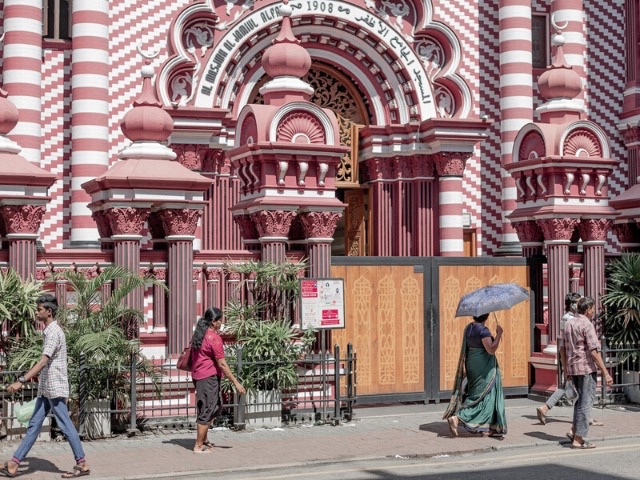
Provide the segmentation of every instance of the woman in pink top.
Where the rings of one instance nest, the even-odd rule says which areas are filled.
[[[246,394],[245,388],[241,385],[233,374],[225,360],[223,342],[218,332],[222,324],[222,311],[217,308],[208,308],[203,317],[199,319],[191,341],[191,359],[192,367],[191,371],[196,393],[197,419],[197,436],[193,451],[197,453],[208,453],[213,451],[214,445],[208,441],[207,434],[212,422],[221,411],[222,403],[220,388],[220,382],[223,375],[230,379],[235,386],[239,394]]]

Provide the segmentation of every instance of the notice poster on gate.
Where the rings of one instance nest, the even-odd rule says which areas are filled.
[[[301,292],[300,301],[300,321],[302,329],[340,329],[345,327],[344,308],[344,283],[343,279],[327,278],[329,279],[300,279]]]

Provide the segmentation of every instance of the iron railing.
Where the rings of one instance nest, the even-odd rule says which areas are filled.
[[[196,412],[193,383],[190,373],[175,369],[175,358],[149,358],[155,369],[156,380],[136,369],[137,358],[133,357],[123,364],[118,375],[117,386],[107,383],[98,389],[106,393],[102,401],[89,400],[88,383],[101,377],[82,357],[79,367],[77,401],[70,402],[69,408],[81,435],[89,437],[107,436],[114,432],[126,432],[132,434],[139,430],[155,428],[185,429],[195,427]],[[332,352],[310,354],[295,363],[299,380],[297,387],[270,395],[258,397],[252,394],[239,396],[227,391],[223,396],[224,401],[223,412],[217,421],[232,428],[243,428],[248,423],[269,426],[266,421],[268,415],[283,424],[316,423],[320,422],[335,423],[351,420],[356,399],[356,356],[350,343],[345,356],[341,357],[338,345]],[[12,396],[5,391],[0,392],[2,399],[15,402],[27,401],[37,394],[37,384],[31,383]],[[0,375],[0,380],[6,386],[19,376],[20,372],[2,371]],[[239,346],[236,354],[237,362],[229,366],[237,373],[242,369],[242,350]],[[3,410],[3,427],[13,421],[14,417]],[[108,419],[109,431],[102,425]],[[157,382],[161,387],[160,391],[156,387]],[[252,362],[244,362],[245,367]]]
[[[601,381],[598,390],[598,406],[603,407],[610,404],[633,399],[637,399],[639,394],[637,393],[640,388],[640,344],[608,344],[604,335],[601,339],[601,354],[607,368],[613,379],[613,385],[607,386],[605,382]]]

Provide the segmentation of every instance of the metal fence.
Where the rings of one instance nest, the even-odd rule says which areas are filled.
[[[105,385],[100,389],[110,393],[102,400],[88,399],[87,384],[100,376],[83,360],[79,367],[77,401],[70,402],[69,409],[81,435],[91,438],[126,432],[132,434],[139,430],[159,428],[185,429],[195,427],[196,412],[193,383],[189,373],[175,369],[175,359],[151,358],[161,390],[156,389],[153,379],[136,369],[136,358],[123,364],[120,378],[126,378],[127,384]],[[337,345],[333,352],[311,354],[295,363],[299,381],[295,388],[282,391],[257,394],[253,392],[240,396],[230,392],[223,392],[223,413],[217,420],[220,424],[239,429],[249,424],[268,427],[280,424],[319,423],[336,423],[351,420],[356,399],[356,356],[350,344],[343,358]],[[24,433],[15,427],[8,433],[7,426],[16,424],[13,405],[30,400],[37,394],[37,384],[29,383],[13,396],[2,390],[2,436]],[[22,372],[2,371],[0,381],[5,385],[12,383]],[[237,347],[237,364],[230,364],[231,370],[241,371],[241,347]]]
[[[598,390],[598,406],[603,407],[610,404],[631,401],[635,403],[640,403],[640,345],[636,344],[608,344],[606,338],[602,336],[601,343],[601,353],[606,366],[613,379],[613,386],[608,386],[602,381]]]

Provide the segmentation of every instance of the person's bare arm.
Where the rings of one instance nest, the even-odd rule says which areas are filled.
[[[230,379],[237,389],[238,393],[242,394],[246,394],[245,388],[241,385],[232,372],[224,358],[221,358],[216,360],[220,368],[223,372],[226,377]]]
[[[24,376],[25,381],[28,381],[37,376],[48,363],[49,361],[49,357],[43,354],[40,359]],[[10,393],[13,393],[23,387],[23,383],[19,382],[15,382],[7,387],[7,391]]]
[[[562,369],[566,374],[567,357],[566,353],[566,349],[564,345],[563,344],[560,348],[560,360]]]
[[[604,374],[606,383],[608,385],[613,385],[613,380],[606,367],[600,353],[597,349],[593,349],[591,352],[592,357],[600,370]]]
[[[503,329],[499,324],[496,329],[496,335],[494,339],[490,337],[486,337],[481,340],[485,349],[489,354],[494,355],[498,348],[503,333]]]

